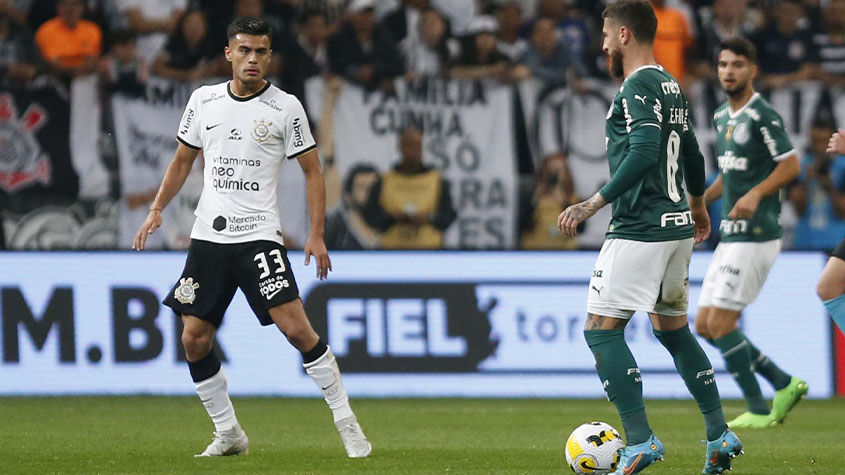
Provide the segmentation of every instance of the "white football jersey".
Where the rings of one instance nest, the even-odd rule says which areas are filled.
[[[205,161],[204,170],[204,186],[195,212],[196,218],[190,238],[220,243],[234,243],[267,240],[283,243],[277,197],[279,171],[283,160],[296,158],[316,148],[303,107],[296,97],[282,91],[269,83],[254,95],[242,98],[231,93],[229,82],[201,87],[192,93],[180,123],[176,137],[182,144],[195,150],[202,149]]]

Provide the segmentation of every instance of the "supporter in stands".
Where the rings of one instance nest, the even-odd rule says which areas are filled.
[[[507,57],[498,51],[495,33],[497,29],[497,24],[494,18],[487,16],[481,16],[474,19],[469,31],[474,35],[474,41],[468,43],[467,47],[463,49],[456,66],[452,67],[449,72],[451,77],[457,79],[507,79],[511,71],[511,65]]]
[[[111,45],[110,52],[101,59],[100,71],[107,90],[112,93],[120,93],[132,96],[140,96],[144,94],[148,71],[147,66],[143,58],[137,54],[137,36],[129,30],[120,30],[111,35]]]
[[[316,10],[303,12],[299,19],[295,34],[284,54],[280,77],[281,88],[287,92],[297,96],[301,101],[305,102],[305,82],[308,78],[319,75],[328,70],[327,45],[331,31],[324,13]]]
[[[397,46],[387,30],[375,22],[373,0],[353,0],[349,7],[347,18],[337,33],[330,38],[328,44],[329,69],[333,73],[363,86],[369,90],[377,88],[392,89],[392,79],[404,73],[403,63],[399,54]]]
[[[382,231],[382,247],[386,249],[432,249],[441,248],[443,243],[443,233],[456,218],[456,212],[453,206],[448,183],[438,170],[425,166],[422,162],[422,132],[414,128],[407,128],[400,135],[401,160],[393,169],[383,174],[381,182],[373,185],[365,215],[371,226]]]
[[[817,58],[807,20],[804,15],[804,7],[800,0],[780,0],[776,7],[774,18],[761,32],[753,36],[752,40],[757,48],[758,52],[758,62],[761,69],[763,82],[769,87],[780,87],[790,83],[809,79],[815,74]]]
[[[31,34],[20,24],[15,22],[10,15],[8,0],[0,0],[0,87],[5,88],[22,85],[34,78],[37,72],[35,60],[38,57]]]
[[[522,22],[522,13],[520,5],[514,1],[508,1],[501,4],[496,11],[496,18],[498,22],[497,43],[497,49],[511,61],[515,62],[524,54],[528,47],[528,42],[519,35]]]
[[[556,35],[554,23],[550,19],[542,18],[534,23],[531,39],[531,45],[520,59],[521,65],[516,67],[513,74],[515,78],[520,79],[528,77],[538,78],[548,85],[572,83],[577,82],[577,78],[580,73],[577,71],[578,65],[573,62],[567,49]]]
[[[747,6],[748,0],[715,0],[711,8],[703,9],[699,26],[699,33],[695,51],[695,72],[697,76],[709,79],[716,79],[716,67],[721,42],[732,37],[747,37],[752,33],[750,23],[746,21]]]
[[[444,74],[448,66],[453,63],[460,53],[458,42],[449,36],[449,26],[446,19],[435,9],[430,8],[423,11],[419,19],[421,24],[419,37],[415,38],[411,36],[406,37],[399,45],[404,57],[407,71],[406,78],[411,79],[421,76],[439,76]]]
[[[687,50],[693,46],[694,41],[686,19],[681,11],[666,5],[666,0],[651,0],[658,22],[657,30],[654,43],[654,51],[657,61],[684,86],[688,80],[686,73]]]
[[[342,198],[336,207],[327,215],[325,230],[325,242],[328,250],[351,250],[374,249],[380,247],[380,233],[369,225],[364,218],[364,212],[373,186],[379,182],[380,177],[377,169],[369,164],[360,164],[353,167],[348,171],[343,183]]]
[[[534,191],[530,199],[523,199],[519,210],[521,239],[520,245],[522,249],[577,249],[576,239],[562,235],[557,226],[557,218],[566,207],[579,201],[574,195],[572,179],[565,156],[561,154],[555,154],[546,158],[537,169],[534,179]]]
[[[59,0],[57,7],[57,16],[43,24],[36,33],[35,41],[50,70],[61,77],[70,78],[90,73],[95,71],[101,50],[101,29],[94,23],[82,19],[85,7],[82,0]]]
[[[822,22],[825,31],[815,33],[813,37],[814,45],[817,50],[819,66],[819,78],[826,84],[834,86],[845,86],[845,0],[830,0],[826,7]]]
[[[421,18],[423,11],[430,8],[430,0],[401,0],[400,6],[385,16],[381,22],[384,28],[388,31],[395,42],[400,43],[408,37],[414,42],[420,38]]]
[[[0,10],[7,16],[9,21],[19,26],[27,26],[27,14],[31,0],[0,0]]]
[[[590,47],[590,37],[589,30],[583,16],[575,6],[573,0],[540,0],[537,9],[537,17],[523,26],[523,34],[530,37],[534,30],[535,23],[541,19],[547,19],[553,22],[556,34],[566,49],[571,62],[577,65],[579,70],[587,70],[587,58]]]
[[[152,64],[151,71],[155,75],[174,80],[191,81],[223,74],[220,62],[222,57],[222,47],[206,40],[208,32],[208,27],[204,13],[200,11],[189,11],[180,18],[176,31],[169,38],[163,49],[159,53]]]
[[[119,8],[126,16],[129,28],[138,35],[138,49],[148,63],[152,62],[166,42],[169,35],[176,32],[178,24],[188,5],[188,0],[115,0]]]
[[[322,13],[328,21],[330,27],[333,31],[342,23],[355,1],[353,0],[273,0],[277,3],[284,3],[293,4],[298,3],[298,8],[302,11],[318,11]]]
[[[830,251],[838,245],[845,233],[845,156],[826,153],[829,138],[836,130],[834,124],[824,121],[815,121],[811,129],[809,150],[802,160],[802,172],[796,184],[791,188],[789,196],[800,216],[795,232],[793,247],[797,249],[817,249]]]

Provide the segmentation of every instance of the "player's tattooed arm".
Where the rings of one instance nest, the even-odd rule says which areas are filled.
[[[559,215],[558,222],[558,227],[566,236],[573,237],[577,234],[577,228],[579,224],[595,214],[600,209],[606,205],[607,203],[600,193],[596,193],[588,200],[569,206]]]
[[[592,314],[588,314],[584,329],[587,330],[620,330],[624,329],[628,321],[624,319],[612,317],[601,316]]]

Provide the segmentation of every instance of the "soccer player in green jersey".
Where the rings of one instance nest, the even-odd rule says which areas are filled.
[[[704,194],[707,203],[723,197],[723,219],[719,225],[722,235],[702,285],[695,325],[697,332],[720,350],[727,368],[743,392],[748,410],[727,424],[732,428],[766,428],[781,422],[796,403],[808,393],[806,382],[783,371],[754,345],[737,326],[742,310],[756,298],[781,248],[780,203],[779,191],[798,176],[800,169],[799,161],[778,114],[766,100],[753,90],[752,81],[756,72],[756,52],[753,44],[743,38],[730,38],[721,43],[717,69],[721,85],[729,99],[715,111],[714,120],[717,134],[716,149],[720,174]],[[767,379],[776,391],[771,411],[762,395],[755,372]]]
[[[651,430],[644,408],[640,370],[624,338],[624,328],[635,311],[648,311],[656,337],[672,355],[675,366],[704,415],[707,441],[704,474],[719,474],[730,468],[732,458],[742,453],[742,443],[726,426],[712,366],[687,324],[688,268],[694,241],[699,242],[708,236],[711,228],[704,202],[704,161],[688,119],[688,103],[676,80],[656,63],[652,48],[658,22],[651,4],[645,0],[617,0],[604,10],[603,48],[610,58],[611,75],[625,79],[607,114],[606,140],[611,180],[589,200],[570,206],[559,216],[558,225],[565,235],[574,236],[578,225],[608,203],[612,203],[612,219],[591,278],[587,301],[588,315],[584,335],[596,361],[596,369],[608,397],[619,412],[627,438],[616,473],[629,475],[640,472],[664,456],[664,446]],[[690,193],[689,202],[682,187],[685,180]]]

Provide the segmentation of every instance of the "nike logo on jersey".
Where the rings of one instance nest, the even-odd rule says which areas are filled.
[[[643,104],[644,106],[647,96],[640,96],[636,94],[635,95],[634,97],[636,100],[640,100]]]
[[[206,128],[206,130],[210,130],[214,128],[220,126],[218,125],[222,125],[222,123],[218,123],[218,124],[210,126],[207,125]]]

